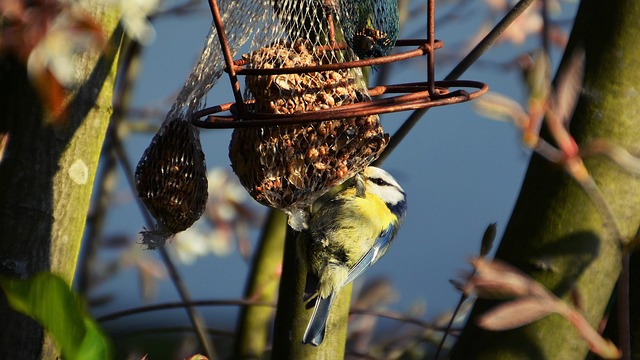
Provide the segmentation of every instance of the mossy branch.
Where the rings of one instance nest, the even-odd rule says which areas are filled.
[[[70,283],[73,279],[99,157],[112,109],[112,93],[116,72],[116,64],[122,33],[118,26],[119,14],[116,9],[90,3],[84,7],[100,25],[108,43],[103,53],[85,52],[74,63],[76,72],[83,81],[79,88],[67,95],[67,121],[58,126],[48,123],[49,117],[28,77],[26,67],[10,55],[0,56],[0,117],[2,121],[2,132],[8,132],[9,139],[0,168],[0,274],[10,276],[27,277],[41,271],[54,272]],[[34,321],[9,309],[4,297],[0,296],[0,347],[6,358],[55,358],[58,354],[50,340],[43,341],[43,331]]]
[[[575,293],[579,294],[586,319],[596,328],[602,318],[620,271],[622,243],[634,238],[640,219],[640,178],[602,157],[585,158],[586,166],[609,209],[603,209],[561,168],[553,165],[539,155],[533,155],[517,202],[496,256],[519,268],[567,301]],[[586,148],[594,140],[605,141],[637,154],[640,141],[640,124],[637,115],[640,111],[640,94],[635,90],[640,80],[640,48],[636,47],[640,31],[636,24],[640,11],[640,3],[630,0],[607,3],[592,0],[582,0],[563,63],[571,59],[575,51],[585,50],[584,80],[580,98],[570,124],[570,131],[580,148]],[[495,332],[480,329],[474,322],[477,316],[494,306],[495,302],[480,300],[475,306],[469,321],[452,353],[452,359],[585,358],[588,347],[568,322],[558,316],[550,316],[515,330]],[[603,211],[609,211],[618,224],[614,227],[602,217]]]
[[[277,295],[283,257],[286,228],[286,215],[280,211],[272,209],[269,213],[258,248],[252,264],[250,277],[243,298],[261,303],[275,303]],[[271,307],[257,306],[244,306],[241,311],[237,328],[237,334],[234,359],[261,359],[267,347],[268,338],[273,311]]]

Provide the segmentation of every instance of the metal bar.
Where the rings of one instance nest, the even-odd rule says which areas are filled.
[[[427,54],[427,80],[429,84],[429,92],[434,96],[436,96],[435,87],[435,68],[434,49],[435,37],[435,9],[434,0],[428,0],[428,15],[427,22],[428,32],[429,50],[430,50]]]
[[[241,113],[244,111],[244,101],[242,96],[239,82],[236,75],[231,51],[229,47],[218,6],[216,0],[208,0],[212,15],[214,24],[216,28],[221,48],[224,58],[227,70],[229,74],[230,81],[235,100]]]
[[[416,49],[381,57],[342,62],[326,64],[315,66],[302,67],[284,68],[262,69],[244,69],[245,61],[236,61],[234,69],[238,75],[268,75],[281,74],[306,73],[354,68],[377,65],[404,60],[415,57],[422,56],[430,52],[428,43],[424,42]]]
[[[336,44],[335,31],[335,27],[332,14],[328,12],[327,17],[328,30],[329,44],[331,46],[335,46]]]

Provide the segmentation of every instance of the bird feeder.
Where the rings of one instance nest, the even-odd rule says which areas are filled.
[[[435,81],[434,76],[434,51],[444,46],[434,35],[434,0],[428,0],[427,31],[424,39],[397,39],[397,3],[393,0],[272,0],[245,2],[262,6],[264,13],[260,23],[242,25],[257,27],[250,52],[234,60],[225,29],[226,23],[216,0],[208,0],[235,101],[206,108],[192,113],[192,125],[208,129],[234,128],[229,150],[232,167],[243,185],[259,203],[285,211],[290,217],[290,224],[295,230],[305,229],[307,210],[322,194],[363,170],[378,157],[388,143],[389,137],[384,131],[379,118],[380,114],[455,104],[479,97],[489,89],[485,84],[475,81]],[[383,85],[369,88],[365,84],[362,69],[427,56],[427,64],[422,82]],[[389,55],[391,49],[398,50]]]

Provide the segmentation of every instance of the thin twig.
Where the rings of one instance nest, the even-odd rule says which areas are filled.
[[[603,220],[604,220],[605,226],[612,234],[615,237],[619,244],[624,244],[624,238],[622,234],[622,231],[609,204],[596,183],[594,178],[590,175],[585,179],[580,179],[573,175],[571,171],[567,171],[581,187],[593,203]]]
[[[434,356],[434,360],[438,359],[443,348],[448,335],[453,326],[453,324],[465,301],[467,300],[468,296],[463,292],[454,311],[452,315],[441,339],[438,345],[436,352]],[[473,274],[475,274],[475,269]]]
[[[455,320],[469,296],[466,292],[462,291],[457,306],[452,314],[444,334],[440,341],[434,357],[435,360],[437,360],[443,348],[448,335],[449,334]],[[488,255],[493,246],[497,231],[497,223],[491,223],[486,229],[483,235],[480,250],[480,257],[484,257]],[[471,278],[477,273],[475,268],[469,277]]]
[[[141,336],[153,334],[163,334],[180,332],[183,333],[191,333],[194,331],[193,327],[177,326],[170,327],[156,327],[144,329],[138,329],[130,331],[120,332],[110,335],[115,338],[128,338],[132,336]],[[216,329],[207,328],[206,330],[209,335],[222,336],[230,338],[234,337],[235,332],[227,331]]]
[[[365,308],[351,308],[350,314],[368,315],[372,316],[385,318],[401,322],[415,325],[426,329],[443,332],[451,330],[447,328],[440,327],[416,318],[407,316],[399,312],[387,311],[376,311]],[[170,302],[131,308],[96,317],[97,322],[104,322],[116,320],[124,317],[151,312],[185,307],[184,302]],[[269,307],[274,308],[276,305],[270,302],[264,302],[247,299],[227,299],[225,300],[204,300],[192,301],[191,305],[196,307],[205,306],[252,306]]]
[[[378,310],[372,310],[365,308],[350,308],[350,314],[354,314],[367,315],[384,318],[395,320],[404,323],[406,323],[422,327],[426,329],[443,332],[447,332],[447,328],[437,326],[419,319],[413,317],[409,317],[402,313],[390,311]]]
[[[185,307],[184,302],[170,302],[168,303],[164,303],[131,308],[116,312],[101,316],[96,318],[96,321],[103,322],[115,320],[124,317],[150,312]],[[230,299],[228,300],[206,300],[192,301],[191,306],[252,306],[275,307],[275,304],[244,299]]]
[[[208,359],[212,360],[217,358],[213,345],[213,344],[206,333],[206,326],[203,319],[193,306],[189,293],[172,260],[165,247],[159,247],[158,250],[171,278],[173,283],[177,290],[182,301],[185,305],[185,308],[199,340]]]

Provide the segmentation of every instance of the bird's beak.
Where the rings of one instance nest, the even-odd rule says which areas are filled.
[[[356,190],[356,196],[364,198],[365,197],[366,197],[365,193],[366,189],[365,184],[366,178],[364,174],[360,173],[356,175],[355,176],[354,178]]]

